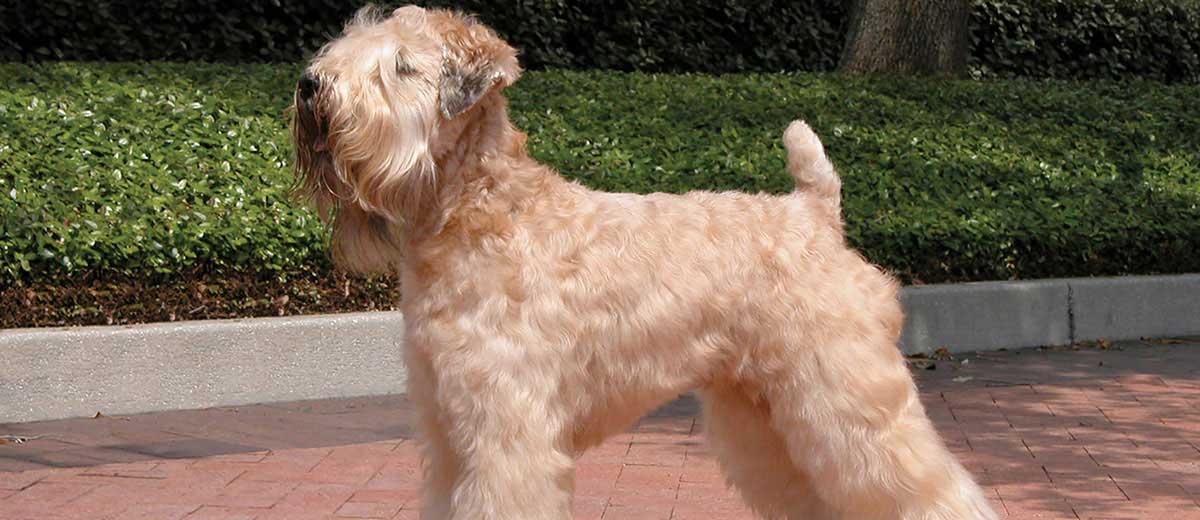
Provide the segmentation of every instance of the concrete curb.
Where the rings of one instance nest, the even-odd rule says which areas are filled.
[[[35,421],[94,415],[97,411],[110,415],[267,402],[399,393],[406,391],[400,339],[404,323],[399,313],[353,313],[334,315],[182,322],[127,326],[0,330],[0,423]]]
[[[906,287],[901,294],[907,316],[901,344],[907,353],[930,352],[942,347],[954,352],[1067,344],[1098,339],[1125,340],[1147,337],[1186,336],[1200,334],[1200,273],[1186,275],[1056,279],[1009,282],[987,282]]]
[[[401,355],[402,316],[394,312],[186,322],[130,326],[0,330],[0,424],[92,415],[98,411],[110,415],[279,401],[399,393],[405,392],[405,375]],[[954,352],[1073,343],[1081,340],[1200,335],[1200,274],[1187,275],[976,283],[908,287],[901,293],[907,316],[901,345],[907,353],[929,352],[942,347]]]
[[[905,287],[900,297],[906,313],[902,344],[907,353],[929,352],[943,347],[953,351],[986,350],[1007,347],[1064,344],[1071,343],[1070,304],[1070,288],[1064,280],[1037,280],[1018,282],[988,282]]]
[[[1200,275],[1071,280],[1070,284],[1072,302],[1074,335],[1076,340],[1111,339],[1131,339],[1139,337],[1200,334]]]

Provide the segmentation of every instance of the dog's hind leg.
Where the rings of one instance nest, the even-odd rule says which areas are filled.
[[[813,483],[791,463],[784,438],[771,428],[769,421],[769,409],[765,401],[756,401],[750,398],[741,386],[730,383],[712,385],[701,392],[704,409],[703,420],[710,443],[726,478],[740,493],[743,499],[757,515],[765,519],[792,520],[824,520],[832,518],[813,488]]]
[[[864,520],[992,520],[997,518],[977,485],[944,445],[926,416],[916,388],[902,358],[888,334],[859,330],[842,336],[828,335],[829,342],[816,348],[796,346],[779,351],[785,355],[774,359],[788,366],[765,380],[773,427],[784,436],[792,461],[812,479],[822,500],[837,511],[837,518]]]

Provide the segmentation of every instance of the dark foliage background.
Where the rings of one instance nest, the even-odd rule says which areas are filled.
[[[524,65],[531,69],[554,68],[726,73],[732,72],[828,71],[834,68],[844,40],[845,2],[838,0],[598,0],[583,2],[564,0],[526,0],[503,2],[480,0],[422,0],[422,5],[449,6],[476,13],[522,51]],[[360,0],[165,0],[149,5],[139,0],[11,0],[0,6],[0,61],[81,60],[127,61],[146,60],[240,62],[298,62],[339,31],[341,24],[364,2]],[[1196,0],[972,0],[972,70],[979,76],[1124,79],[1134,77],[1174,82],[1200,82],[1200,6]]]

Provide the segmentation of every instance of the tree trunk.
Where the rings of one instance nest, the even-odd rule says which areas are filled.
[[[840,70],[853,73],[960,76],[965,73],[969,48],[969,0],[854,0],[851,10],[846,44],[841,57]]]

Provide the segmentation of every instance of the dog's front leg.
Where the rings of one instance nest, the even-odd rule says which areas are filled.
[[[426,367],[413,366],[410,355],[410,373],[429,369],[429,374],[409,379],[416,385],[429,385],[435,392],[410,388],[413,399],[425,401],[417,405],[428,410],[424,424],[426,464],[424,519],[436,520],[570,519],[575,462],[562,443],[564,426],[553,378],[535,368],[540,364],[527,358],[512,344],[497,345],[492,338],[482,347],[435,353]]]
[[[451,498],[453,487],[461,472],[461,462],[449,445],[448,433],[443,423],[435,398],[436,390],[434,374],[427,349],[421,348],[417,340],[410,337],[405,354],[407,370],[408,396],[416,412],[416,427],[422,450],[423,478],[421,488],[422,512],[421,518],[429,520],[445,520],[451,518]]]

